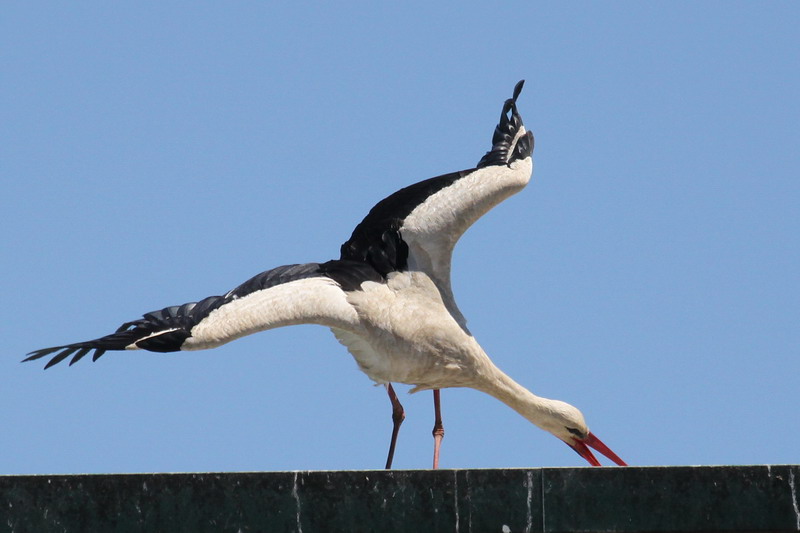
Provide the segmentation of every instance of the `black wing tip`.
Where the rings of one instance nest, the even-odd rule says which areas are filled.
[[[71,366],[82,358],[94,349],[96,352],[93,358],[95,360],[106,351],[98,348],[89,347],[78,345],[65,345],[37,350],[28,353],[26,357],[21,362],[27,362],[37,360],[45,357],[54,354],[44,367],[45,370],[59,363],[74,354],[68,365]]]
[[[511,98],[505,101],[503,108],[502,115],[509,119],[514,119],[518,120],[521,125],[521,117],[520,117],[516,107],[516,103],[519,96],[520,95],[525,82],[524,78],[523,80],[518,81],[514,88],[513,93]],[[512,114],[512,117],[507,117],[509,110]]]
[[[55,351],[65,348],[63,345],[59,347],[54,347],[48,348],[32,351],[26,354],[27,357],[20,362],[27,362],[39,359]]]
[[[522,90],[525,81],[524,79],[517,82],[512,93],[512,97],[505,100],[502,109],[500,119],[496,127],[492,140],[492,149],[484,155],[478,163],[477,168],[496,165],[506,165],[518,158],[523,158],[531,154],[533,147],[533,138],[529,131],[527,136],[520,137],[515,146],[513,142],[517,133],[523,126],[522,118],[517,109],[516,102]]]
[[[516,102],[521,92],[525,82],[524,78],[515,85],[513,92],[512,101]]]
[[[168,307],[161,310],[147,313],[140,319],[123,323],[114,333],[93,340],[41,349],[29,352],[22,362],[32,361],[48,356],[53,356],[45,366],[46,369],[72,356],[69,365],[71,366],[93,351],[92,361],[95,361],[107,351],[121,351],[133,346],[155,352],[166,352],[179,351],[184,341],[191,335],[190,331],[193,326],[225,300],[221,297],[216,296],[207,298],[201,302]]]

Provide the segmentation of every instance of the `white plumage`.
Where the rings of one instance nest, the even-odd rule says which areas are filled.
[[[530,421],[568,444],[593,465],[600,465],[587,446],[592,446],[621,466],[625,463],[589,431],[580,411],[566,403],[536,396],[498,369],[470,333],[453,297],[450,278],[452,252],[458,239],[477,219],[503,200],[524,188],[532,174],[533,135],[525,129],[515,104],[522,87],[521,81],[505,104],[492,140],[492,147],[475,168],[431,178],[400,190],[378,203],[355,229],[335,261],[282,266],[259,274],[224,295],[148,313],[140,319],[123,324],[116,332],[98,339],[34,351],[26,360],[53,355],[46,368],[71,356],[71,365],[92,351],[95,360],[107,351],[139,348],[157,352],[208,349],[263,330],[299,324],[316,324],[328,327],[355,358],[360,369],[375,382],[387,386],[393,407],[394,429],[386,468],[391,465],[397,433],[404,414],[390,383],[397,382],[414,386],[411,392],[433,389],[436,413],[434,467],[438,466],[438,449],[443,435],[438,389],[453,387],[469,387],[487,393],[508,405]]]
[[[456,304],[452,291],[450,279],[452,253],[457,241],[470,226],[493,207],[525,187],[532,176],[532,158],[514,161],[506,167],[492,166],[479,169],[451,186],[432,195],[421,205],[411,212],[400,229],[403,240],[409,245],[409,267],[427,273],[435,282],[442,294],[447,307],[462,327],[466,328],[466,321]],[[519,131],[523,135],[526,131],[523,125]]]
[[[203,320],[191,329],[191,336],[182,344],[181,350],[193,350],[213,348],[247,335],[279,327],[303,324],[316,324],[330,327],[353,328],[359,323],[356,311],[348,302],[346,294],[334,280],[326,277],[312,277],[293,281],[236,298],[229,303],[214,310]]]

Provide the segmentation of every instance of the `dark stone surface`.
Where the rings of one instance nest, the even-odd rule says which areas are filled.
[[[795,479],[800,482],[800,466],[732,466],[728,467],[666,467],[595,469],[544,469],[545,527],[548,532],[572,531],[660,531],[795,531],[800,529],[799,503]]]
[[[19,476],[0,476],[0,532],[79,532],[102,531],[130,532],[161,531],[177,532],[326,531],[450,531],[473,532],[614,531],[800,531],[800,512],[796,485],[800,485],[800,466],[736,466],[732,467],[661,467],[470,470],[158,474]]]

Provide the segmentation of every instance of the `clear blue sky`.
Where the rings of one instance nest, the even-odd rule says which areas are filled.
[[[390,404],[325,328],[306,326],[261,333],[212,351],[163,354],[120,352],[49,369],[19,360],[32,349],[98,337],[147,311],[224,292],[260,271],[287,263],[328,260],[374,203],[405,184],[474,165],[487,149],[502,105],[518,79],[528,80],[518,105],[536,140],[533,182],[473,226],[455,250],[453,276],[456,296],[475,336],[502,369],[538,394],[567,401],[582,409],[592,430],[632,465],[796,463],[800,460],[798,406],[800,371],[800,37],[800,3],[611,3],[459,2],[376,5],[157,2],[80,4],[11,2],[0,16],[0,151],[3,275],[0,441],[0,474],[381,468],[390,433]],[[500,403],[476,391],[444,390],[444,468],[569,466],[585,464],[577,454]],[[433,415],[430,392],[409,396],[398,386],[407,411],[395,463],[397,468],[428,468],[431,460]]]

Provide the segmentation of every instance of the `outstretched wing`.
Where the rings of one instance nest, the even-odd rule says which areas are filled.
[[[210,296],[200,301],[166,308],[145,314],[142,318],[122,324],[115,333],[93,340],[32,351],[24,361],[29,361],[52,355],[45,369],[72,356],[70,366],[92,351],[94,361],[110,350],[141,349],[159,352],[212,348],[249,334],[278,327],[306,323],[319,324],[348,330],[354,328],[357,321],[356,313],[346,299],[346,292],[358,289],[363,281],[383,281],[382,277],[367,264],[344,261],[330,261],[326,263],[311,263],[282,266],[260,273],[222,296]]]
[[[450,267],[453,248],[460,237],[475,221],[497,204],[522,189],[530,179],[532,171],[533,135],[525,129],[515,103],[524,84],[521,80],[516,86],[512,97],[504,103],[500,120],[494,131],[492,149],[482,157],[476,168],[443,175],[423,181],[397,191],[374,206],[341,248],[341,259],[372,262],[375,256],[383,260],[378,268],[384,276],[391,270],[419,270],[428,274],[437,285],[449,310],[462,326],[466,328],[466,322],[455,304],[450,283]],[[391,246],[391,252],[386,254],[384,245],[387,241]],[[392,239],[394,235],[399,235],[399,243]]]

